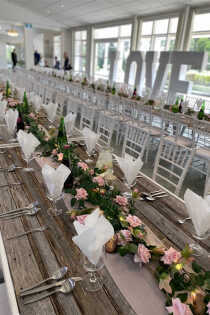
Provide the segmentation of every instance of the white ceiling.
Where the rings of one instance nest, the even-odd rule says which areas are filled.
[[[0,0],[0,5],[1,9],[0,14],[0,19],[6,14],[11,16],[12,19],[24,23],[32,23],[32,24],[55,29],[57,28],[78,26],[86,24],[92,24],[112,20],[131,17],[137,15],[144,15],[153,14],[180,9],[182,9],[186,4],[195,5],[209,4],[209,0]],[[5,10],[10,6],[10,10]],[[18,11],[18,7],[22,9]]]

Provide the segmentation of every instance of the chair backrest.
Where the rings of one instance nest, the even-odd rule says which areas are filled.
[[[85,127],[86,127],[92,130],[93,128],[95,114],[95,110],[93,108],[89,107],[88,107],[83,104],[81,108],[81,112],[80,125],[80,130],[81,130]]]
[[[175,194],[179,195],[182,185],[195,153],[195,150],[189,148],[182,145],[178,145],[177,143],[168,141],[163,135],[160,141],[158,152],[156,158],[154,170],[153,174],[153,178],[156,182],[159,177],[160,181],[160,184],[165,184],[174,190]]]
[[[146,148],[149,142],[149,133],[141,128],[130,125],[127,125],[126,130],[123,146],[122,153],[123,158],[126,154],[127,154],[134,158],[135,159],[139,157],[140,156],[143,160],[143,156]]]
[[[65,93],[57,93],[56,98],[56,102],[58,105],[58,113],[62,114],[61,113],[63,112],[63,108],[66,103],[67,103],[67,97]]]
[[[100,136],[99,141],[103,144],[109,147],[111,145],[112,137],[116,121],[113,117],[106,115],[102,112],[100,112],[98,124],[97,130],[97,134],[101,135]]]

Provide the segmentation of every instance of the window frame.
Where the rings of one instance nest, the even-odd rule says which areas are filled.
[[[87,71],[87,53],[88,37],[88,30],[86,29],[79,29],[74,31],[73,32],[73,64],[74,72],[79,74],[86,75]],[[75,52],[76,46],[76,42],[85,42],[86,44],[86,54],[84,55],[80,54],[76,54]],[[85,71],[76,71],[75,68],[76,61],[76,57],[78,57],[84,59],[85,59]],[[86,39],[76,39],[76,33],[78,33],[79,32],[86,32]]]

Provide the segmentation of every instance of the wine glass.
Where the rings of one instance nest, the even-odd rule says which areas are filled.
[[[34,171],[34,169],[29,167],[29,164],[34,158],[33,154],[25,154],[23,153],[22,155],[23,159],[26,163],[27,166],[24,168],[23,169],[24,172],[30,172]]]
[[[87,275],[84,277],[83,282],[84,287],[87,292],[94,292],[99,291],[102,287],[103,284],[101,279],[99,275],[96,273],[98,272],[104,267],[105,251],[105,247],[103,247],[101,256],[99,259],[98,263],[96,264],[91,263],[88,258],[84,255],[83,256],[83,268],[87,271]]]
[[[61,199],[63,198],[63,193],[62,193],[58,195],[55,192],[54,194],[49,192],[48,194],[47,192],[47,197],[52,203],[52,207],[47,210],[48,214],[54,216],[58,216],[62,214],[63,212],[63,210],[61,209],[57,209],[56,202]]]
[[[193,250],[193,255],[198,257],[203,255],[204,253],[204,249],[197,243],[192,243],[188,246]],[[208,230],[205,234],[201,235],[199,235],[196,233],[193,234],[194,238],[196,238],[198,240],[206,240],[210,235],[210,234]]]

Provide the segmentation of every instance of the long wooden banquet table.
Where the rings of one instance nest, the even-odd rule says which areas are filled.
[[[144,267],[140,270],[138,264],[134,264],[129,257],[121,257],[116,254],[107,255],[105,267],[100,271],[104,282],[102,290],[95,293],[87,293],[83,288],[81,283],[77,283],[73,292],[69,295],[58,294],[33,304],[25,305],[19,295],[20,290],[30,286],[46,278],[61,266],[67,266],[69,270],[67,276],[83,276],[84,272],[81,262],[81,253],[72,241],[72,237],[75,233],[73,225],[68,215],[63,214],[57,217],[49,216],[46,210],[50,207],[50,202],[46,196],[39,163],[35,160],[32,164],[35,169],[31,174],[18,170],[12,173],[0,172],[1,185],[20,181],[21,185],[2,187],[0,197],[0,212],[2,213],[18,207],[23,207],[36,200],[40,203],[41,211],[34,217],[23,217],[11,220],[0,220],[0,226],[19,310],[22,315],[74,314],[79,315],[83,314],[94,315],[122,314],[129,315],[137,314],[141,315],[156,314],[162,315],[167,314],[164,307],[165,299],[157,284],[150,267]],[[190,222],[183,226],[178,225],[176,217],[186,217],[185,209],[182,201],[171,194],[168,198],[149,203],[142,201],[136,202],[137,214],[145,224],[148,230],[148,236],[156,243],[162,244],[167,247],[171,245],[177,248],[183,248],[185,244],[193,241],[192,233],[193,229]],[[24,166],[20,148],[9,149],[6,154],[0,154],[0,166],[5,168],[12,164]],[[35,233],[19,239],[7,240],[8,238],[41,225],[48,225],[48,229],[42,233]],[[141,191],[151,191],[157,188],[156,184],[146,177],[142,177],[137,185]],[[208,253],[210,247],[210,241],[199,242]],[[78,147],[78,153],[82,160],[86,157],[82,147]],[[206,257],[201,257],[201,262],[206,268],[209,262]],[[122,190],[126,190],[121,181],[117,180],[115,184]],[[67,209],[64,201],[60,201],[58,206]],[[122,175],[116,167],[115,172],[120,179]],[[5,135],[5,130],[1,130],[1,134]]]

